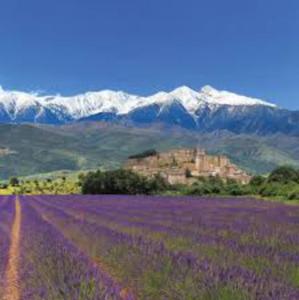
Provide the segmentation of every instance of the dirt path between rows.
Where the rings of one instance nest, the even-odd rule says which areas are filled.
[[[9,256],[8,263],[5,274],[5,281],[4,300],[20,300],[20,291],[18,283],[18,278],[19,252],[20,237],[21,221],[21,207],[19,198],[17,197],[15,201],[15,215],[13,224],[11,232],[11,242],[9,252]]]

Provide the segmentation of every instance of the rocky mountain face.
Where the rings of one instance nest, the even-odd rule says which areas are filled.
[[[280,133],[291,135],[299,135],[299,112],[282,109],[271,103],[260,100],[239,95],[225,91],[220,91],[208,86],[196,91],[184,86],[167,93],[163,91],[148,97],[133,95],[122,92],[107,91],[91,92],[75,96],[65,97],[59,95],[53,96],[43,96],[36,94],[13,91],[6,91],[0,88],[0,123],[32,123],[55,124],[64,124],[72,122],[93,121],[102,121],[133,125],[137,127],[142,127],[161,123],[167,126],[177,126],[198,132],[211,132],[219,130],[225,130],[235,133],[258,134],[262,135]]]

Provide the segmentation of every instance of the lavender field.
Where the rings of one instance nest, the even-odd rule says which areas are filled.
[[[172,300],[191,299],[223,300],[264,299],[299,299],[299,207],[250,199],[218,199],[127,196],[9,196],[0,198],[0,299],[6,300],[31,299],[71,300],[82,299],[168,299]]]

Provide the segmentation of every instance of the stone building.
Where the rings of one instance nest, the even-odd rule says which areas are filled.
[[[203,149],[198,148],[194,149],[183,149],[173,150],[142,158],[130,159],[125,163],[125,168],[133,171],[139,174],[150,177],[159,174],[167,180],[171,184],[190,184],[195,181],[197,176],[198,177],[219,176],[224,179],[233,179],[244,184],[249,182],[251,177],[244,171],[240,169],[229,160],[226,156],[220,155],[208,155]]]

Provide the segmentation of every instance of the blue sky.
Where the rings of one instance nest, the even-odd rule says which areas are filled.
[[[5,89],[30,90],[40,90],[50,93],[73,94],[89,90],[114,89],[146,95],[161,90],[170,90],[181,85],[187,85],[195,89],[208,84],[220,89],[224,89],[275,102],[281,106],[293,109],[299,109],[299,1],[293,0],[138,0],[1,0],[0,15],[0,83]]]

